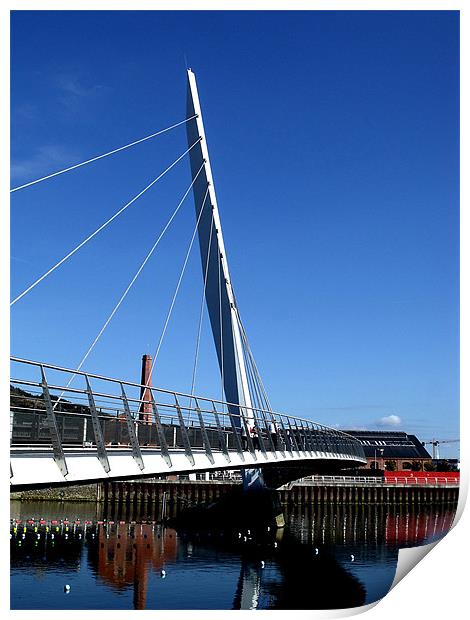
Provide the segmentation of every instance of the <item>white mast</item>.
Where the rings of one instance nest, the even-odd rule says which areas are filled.
[[[207,190],[208,194],[198,230],[203,269],[206,264],[208,251],[210,252],[206,293],[206,298],[226,398],[230,402],[235,402],[250,409],[252,405],[239,326],[238,313],[233,293],[215,191],[195,76],[191,69],[187,69],[188,83],[187,117],[197,116],[187,123],[188,141],[192,144],[200,137],[200,142],[189,152],[193,179],[202,166],[204,166],[193,185],[196,211],[198,215]],[[251,418],[253,412],[249,409],[244,416]],[[212,227],[212,243],[209,249],[210,231]],[[208,208],[209,200],[212,209]]]

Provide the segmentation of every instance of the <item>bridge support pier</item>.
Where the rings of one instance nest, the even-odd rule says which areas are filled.
[[[200,505],[191,507],[181,512],[171,523],[173,527],[181,527],[191,529],[211,529],[240,530],[273,529],[285,527],[285,521],[278,492],[267,488],[247,491],[239,487],[223,496]],[[207,497],[203,488],[203,497]]]

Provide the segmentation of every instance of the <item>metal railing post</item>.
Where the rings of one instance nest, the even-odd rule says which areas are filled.
[[[98,458],[106,473],[109,473],[110,469],[101,427],[98,417],[95,403],[88,376],[85,375],[87,389],[86,390],[88,397],[93,429],[97,448]]]
[[[305,445],[311,457],[312,456],[313,449],[312,451],[311,437],[308,428],[308,424],[304,425],[303,421],[301,419],[300,422],[302,429],[302,433],[305,439]]]
[[[181,410],[178,399],[176,393],[174,393],[175,402],[177,411],[180,429],[184,447],[185,454],[188,459],[193,467],[195,466],[195,460],[192,451],[186,427],[183,418]]]
[[[313,450],[313,452],[317,452],[317,441],[315,431],[315,426],[313,422],[309,423],[308,424],[308,432],[311,439],[311,443]]]
[[[323,451],[326,455],[327,454],[330,452],[330,446],[326,437],[326,435],[322,428],[321,430],[320,428],[320,434],[321,440],[323,447]]]
[[[298,439],[300,443],[300,448],[304,455],[305,456],[307,456],[307,452],[305,444],[305,436],[304,438],[302,434],[300,434],[296,419],[294,419],[294,421],[296,432],[296,440],[298,437]]]
[[[255,460],[257,460],[253,442],[250,432],[245,416],[242,412],[240,415],[240,423],[242,424],[246,434],[246,441],[248,450]],[[242,408],[240,406],[239,411],[242,411]]]
[[[145,466],[144,465],[139,443],[136,434],[134,424],[134,420],[131,414],[129,405],[127,397],[122,382],[121,385],[122,397],[125,414],[127,425],[128,432],[132,450],[133,457],[141,470],[143,470]]]
[[[195,406],[196,404],[195,410],[196,410],[200,426],[206,455],[212,465],[215,462],[207,432],[203,418],[196,398],[195,400]]]
[[[285,442],[285,430],[282,421],[281,416],[276,416],[273,414],[273,420],[276,426],[277,436],[277,449],[281,454],[284,459],[286,457],[285,450],[286,447]],[[281,438],[280,427],[282,427],[282,442]],[[284,446],[283,444],[284,441]]]
[[[57,422],[52,403],[47,383],[43,366],[41,364],[41,384],[43,392],[44,401],[46,409],[48,426],[51,436],[51,441],[53,449],[54,459],[58,466],[63,476],[67,475],[68,471],[62,446],[58,430]]]
[[[258,435],[259,448],[263,454],[264,458],[268,459],[267,458],[266,450],[264,440],[261,429],[260,425],[258,423],[258,418],[257,418],[255,410],[252,410],[253,414],[254,424],[256,431]]]
[[[271,451],[276,459],[278,458],[276,452],[276,448],[273,440],[271,434],[268,422],[265,414],[263,410],[261,410],[262,418],[263,416],[264,424],[266,429],[268,440],[271,446]]]
[[[296,437],[295,436],[289,417],[287,417],[287,422],[289,427],[288,432],[290,441],[292,445],[294,451],[296,451],[298,456],[300,457],[300,452]]]
[[[286,446],[287,451],[288,451],[291,457],[293,457],[293,446],[289,431],[284,424],[282,415],[281,417],[280,415],[279,419],[282,429],[284,439]]]
[[[168,467],[172,467],[172,462],[170,457],[167,443],[161,423],[159,413],[155,401],[153,394],[153,389],[149,387],[150,395],[150,399],[155,423],[160,444],[161,454],[164,460]]]
[[[220,448],[225,457],[228,462],[230,462],[230,458],[226,444],[224,440],[223,432],[221,426],[218,413],[214,401],[210,401],[212,402],[214,418],[216,423],[218,439]],[[233,422],[232,427],[233,429]]]

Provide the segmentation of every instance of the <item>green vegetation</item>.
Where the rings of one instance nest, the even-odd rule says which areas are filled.
[[[38,393],[31,393],[10,384],[10,406],[16,410],[23,410],[28,409],[41,410],[45,410],[44,398],[42,392]],[[60,411],[71,413],[80,413],[85,414],[89,412],[89,408],[86,406],[74,404],[64,398],[60,398]],[[58,400],[59,397],[51,394],[51,400],[53,404]]]

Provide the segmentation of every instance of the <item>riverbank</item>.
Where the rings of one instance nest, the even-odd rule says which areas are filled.
[[[29,501],[44,501],[114,503],[132,504],[137,503],[182,503],[190,505],[214,501],[232,491],[241,484],[237,481],[220,480],[202,481],[171,480],[141,481],[106,482],[95,484],[41,489],[32,491],[20,491],[9,494],[12,500]],[[424,487],[389,484],[375,484],[347,482],[340,484],[334,482],[309,484],[300,482],[287,488],[282,488],[278,492],[281,505],[334,504],[343,505],[356,504],[376,504],[380,505],[409,504],[423,505],[432,504],[453,505],[458,502],[459,487],[433,486]]]

